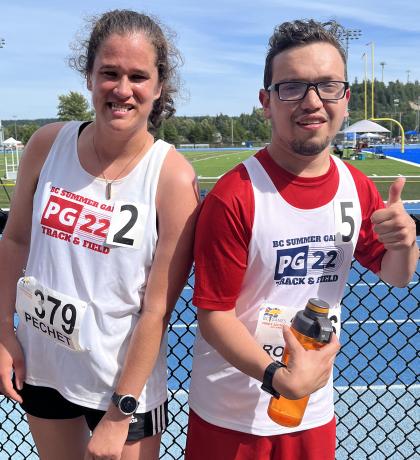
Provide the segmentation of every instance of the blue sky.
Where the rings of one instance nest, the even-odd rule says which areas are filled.
[[[178,35],[176,42],[185,60],[180,72],[183,85],[182,97],[178,98],[177,111],[178,115],[214,115],[220,113],[235,115],[251,112],[254,106],[259,106],[258,91],[262,84],[264,62],[268,39],[277,23],[298,18],[336,19],[349,29],[361,29],[362,37],[349,43],[349,80],[363,80],[364,72],[363,52],[369,55],[368,67],[369,79],[371,75],[371,48],[368,42],[375,42],[375,74],[380,81],[383,73],[379,62],[384,62],[384,81],[394,80],[411,81],[420,80],[420,2],[412,0],[350,0],[343,2],[320,0],[212,0],[204,3],[194,0],[156,0],[152,1],[78,0],[65,1],[49,0],[1,0],[0,38],[5,38],[5,47],[0,50],[0,119],[28,119],[56,117],[58,96],[76,90],[90,97],[80,76],[67,66],[66,58],[70,53],[69,45],[84,25],[83,17],[117,8],[131,8],[157,16]]]

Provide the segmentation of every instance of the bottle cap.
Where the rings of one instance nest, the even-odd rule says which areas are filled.
[[[330,308],[329,304],[323,300],[318,298],[309,298],[308,302],[306,307],[312,311],[318,314],[320,314],[324,316],[327,316]]]
[[[329,309],[330,307],[328,303],[318,298],[310,298],[304,310],[297,312],[292,322],[292,328],[304,336],[314,339],[322,343],[328,342],[333,331],[332,324],[328,317]]]

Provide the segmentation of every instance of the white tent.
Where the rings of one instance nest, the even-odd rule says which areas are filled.
[[[344,133],[375,133],[380,132],[387,133],[391,131],[378,124],[372,121],[368,120],[361,120],[351,125],[343,130]]]
[[[14,147],[21,144],[21,142],[17,140],[16,140],[12,137],[11,137],[2,142],[2,146],[7,147]]]
[[[370,132],[366,133],[360,134],[360,138],[375,139],[379,139],[383,137],[383,135],[372,133],[368,133]]]

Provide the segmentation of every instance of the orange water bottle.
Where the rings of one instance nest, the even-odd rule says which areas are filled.
[[[291,330],[303,347],[312,350],[320,348],[330,341],[333,330],[332,324],[328,317],[329,307],[328,303],[318,298],[310,298],[304,310],[299,311],[294,318],[291,325]],[[288,427],[297,427],[301,422],[310,396],[295,400],[290,400],[281,395],[279,398],[272,397],[267,411],[270,418],[278,424]],[[282,358],[282,362],[287,366],[289,354],[286,346]]]

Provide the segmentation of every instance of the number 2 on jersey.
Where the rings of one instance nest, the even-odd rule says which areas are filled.
[[[139,249],[143,238],[146,220],[149,208],[147,205],[136,203],[129,203],[121,201],[115,201],[110,227],[107,235],[106,244],[114,246],[121,246],[130,248]]]

